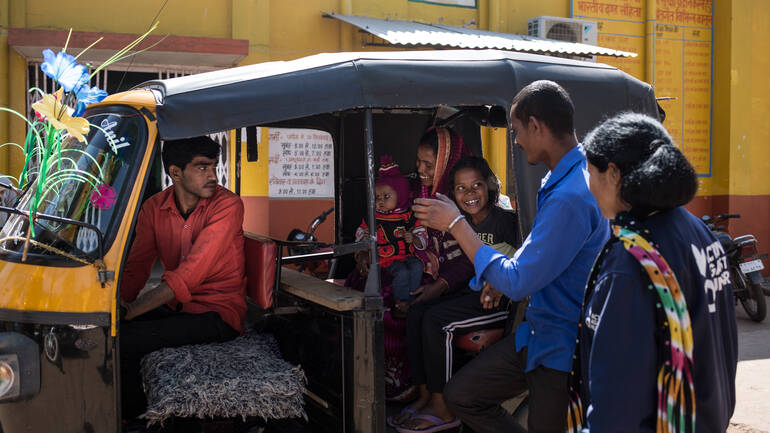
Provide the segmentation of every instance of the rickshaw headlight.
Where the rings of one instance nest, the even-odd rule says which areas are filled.
[[[40,392],[40,348],[36,341],[22,334],[14,332],[0,332],[0,403],[32,397]]]
[[[16,375],[15,371],[9,363],[5,361],[0,361],[0,397],[4,396],[12,389]]]

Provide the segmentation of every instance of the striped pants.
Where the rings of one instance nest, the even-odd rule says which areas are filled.
[[[483,309],[479,299],[480,292],[465,291],[460,293],[445,295],[433,300],[413,304],[407,314],[407,347],[413,383],[417,385],[426,384],[429,391],[440,393],[456,369],[453,342],[455,337],[478,330],[504,327],[509,315],[508,308],[509,300],[503,296],[498,307],[487,310]]]

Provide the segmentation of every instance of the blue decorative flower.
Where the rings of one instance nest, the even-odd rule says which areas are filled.
[[[83,85],[81,88],[76,90],[76,96],[78,101],[86,104],[87,105],[99,102],[103,100],[108,94],[107,92],[97,87],[90,87],[87,85]]]
[[[70,92],[79,83],[83,81],[84,77],[88,78],[88,72],[84,65],[78,65],[74,57],[61,51],[55,55],[52,50],[47,49],[43,51],[44,61],[41,65],[41,69],[46,75],[55,80],[61,85],[65,92]]]
[[[87,105],[99,102],[109,95],[107,92],[96,87],[90,87],[86,84],[82,84],[77,88],[75,90],[78,102],[73,116],[82,116]]]

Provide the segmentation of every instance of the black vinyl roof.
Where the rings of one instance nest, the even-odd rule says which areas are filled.
[[[262,124],[358,108],[414,108],[444,105],[454,106],[495,105],[508,109],[515,94],[528,83],[540,79],[550,79],[558,82],[568,90],[576,102],[576,125],[580,124],[580,108],[593,104],[602,104],[601,114],[615,107],[654,114],[656,110],[654,95],[650,86],[613,67],[602,64],[539,55],[492,50],[438,50],[422,51],[325,53],[288,61],[270,62],[169,79],[149,81],[137,87],[156,90],[159,103],[157,108],[158,125],[162,139],[185,138],[244,126]]]

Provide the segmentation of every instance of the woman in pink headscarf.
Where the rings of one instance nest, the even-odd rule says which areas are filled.
[[[418,142],[416,167],[418,176],[412,187],[412,198],[434,198],[436,193],[447,194],[449,189],[449,172],[462,157],[470,155],[469,150],[465,147],[461,136],[448,128],[430,128]],[[387,311],[384,316],[385,345],[386,396],[389,400],[400,401],[412,400],[416,390],[411,385],[407,351],[405,314],[410,304],[405,302],[389,302],[391,287],[383,282],[383,296],[395,312]],[[472,266],[462,253],[452,258],[452,266],[443,266],[439,273],[440,266],[452,252],[442,246],[443,232],[428,229],[428,246],[423,250],[414,252],[423,262],[426,276],[423,284],[413,294],[417,297],[414,302],[420,302],[437,298],[446,288],[465,285],[473,274]],[[468,263],[454,264],[463,260]]]

